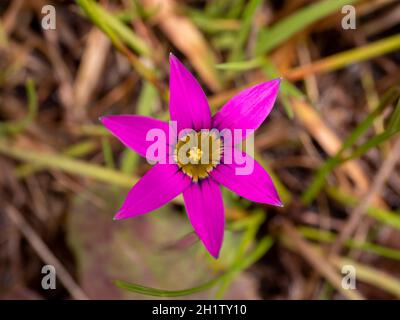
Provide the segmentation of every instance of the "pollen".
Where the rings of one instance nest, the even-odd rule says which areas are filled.
[[[194,147],[192,147],[189,151],[189,159],[196,163],[196,164],[200,162],[203,152],[200,148]]]
[[[198,132],[192,132],[185,135],[178,141],[175,147],[174,158],[175,162],[178,164],[179,168],[195,182],[208,177],[210,173],[220,162],[222,154],[222,142],[217,132],[210,130],[202,130]]]

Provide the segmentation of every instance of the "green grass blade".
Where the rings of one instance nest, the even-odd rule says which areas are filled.
[[[98,146],[97,142],[93,140],[86,140],[70,146],[63,150],[62,153],[63,155],[74,158],[83,156],[95,151]],[[45,166],[31,163],[27,163],[20,166],[16,169],[15,173],[18,178],[23,178],[46,168]]]
[[[388,53],[397,51],[400,47],[400,35],[395,35],[373,42],[369,43],[361,47],[354,48],[322,59],[316,62],[301,66],[287,72],[287,76],[294,81],[301,79],[307,75],[331,71],[339,69],[355,63],[381,56]],[[265,63],[267,57],[259,56],[253,59],[245,61],[231,62],[220,64],[216,66],[218,69],[227,70],[232,70],[241,71],[248,70],[260,67]]]
[[[400,230],[400,215],[388,210],[383,209],[372,206],[369,206],[366,211],[367,215],[384,224],[392,227],[396,229]],[[359,199],[344,192],[337,188],[333,187],[327,187],[326,190],[328,195],[335,200],[342,204],[352,207],[354,207],[359,204]]]
[[[257,43],[257,54],[261,55],[266,53],[275,48],[294,35],[314,23],[329,15],[340,11],[343,6],[356,3],[360,0],[325,0],[323,1],[319,1],[305,7],[297,11],[288,17],[277,23],[269,28],[264,29],[259,35]]]
[[[397,131],[390,132],[386,131],[384,133],[377,136],[373,139],[371,139],[359,147],[349,156],[343,158],[343,154],[351,148],[361,136],[364,133],[373,125],[374,121],[382,112],[385,108],[399,98],[400,94],[399,89],[395,88],[388,91],[381,100],[378,106],[353,130],[345,140],[340,150],[333,156],[328,159],[320,168],[315,175],[313,180],[308,188],[304,192],[301,197],[302,201],[307,204],[313,201],[319,191],[323,186],[325,184],[327,175],[335,168],[346,161],[362,155],[367,151],[392,137]]]
[[[237,32],[237,37],[229,57],[227,61],[233,61],[240,60],[244,59],[244,48],[250,32],[253,21],[253,18],[256,11],[260,6],[263,0],[250,0],[246,6],[243,14],[242,19],[241,27],[238,33]]]
[[[113,159],[113,154],[110,142],[108,137],[102,137],[101,141],[102,145],[103,157],[107,168],[113,169],[115,168],[114,157]]]
[[[161,297],[178,297],[185,296],[204,291],[213,287],[221,278],[217,278],[198,286],[189,289],[179,290],[164,290],[155,288],[147,287],[119,280],[116,280],[115,283],[119,288],[127,290],[133,292],[150,296]]]
[[[400,99],[394,110],[391,116],[387,127],[387,131],[391,132],[396,133],[400,130]]]
[[[271,51],[297,33],[314,23],[329,15],[339,11],[342,6],[356,3],[360,0],[323,0],[309,5],[297,11],[288,17],[278,22],[273,26],[264,28],[259,32],[256,47],[256,51],[257,57],[248,61],[238,62],[230,62],[218,65],[217,68],[225,70],[233,70],[240,71],[247,70],[259,67],[264,63],[262,56]]]
[[[247,227],[246,231],[243,233],[241,241],[239,246],[236,252],[235,251],[235,256],[233,264],[232,269],[234,269],[236,265],[240,264],[241,260],[242,260],[251,244],[255,241],[255,238],[260,226],[265,219],[265,215],[263,211],[258,211],[253,214],[251,222]],[[222,299],[224,294],[233,280],[234,280],[235,273],[231,273],[229,277],[228,275],[222,282],[216,293],[215,298],[216,300]]]
[[[112,38],[117,37],[128,45],[132,49],[138,53],[142,55],[149,56],[151,51],[147,44],[132,31],[132,29],[127,26],[119,20],[119,19],[108,12],[101,6],[95,2],[91,0],[76,0],[77,3],[82,9],[85,13],[95,24]]]
[[[241,271],[247,268],[253,264],[261,258],[271,247],[273,243],[273,239],[267,236],[260,240],[255,249],[237,265],[227,272],[218,277],[203,284],[192,288],[181,290],[164,290],[155,288],[147,287],[119,280],[115,282],[117,286],[123,289],[137,293],[143,294],[151,296],[162,297],[176,297],[185,296],[204,291],[211,288],[217,284],[222,280],[231,275],[231,273],[236,273]]]
[[[87,177],[111,184],[127,188],[131,188],[137,181],[137,178],[125,175],[117,171],[88,163],[84,161],[73,159],[63,155],[49,154],[32,150],[23,149],[12,146],[0,139],[0,153],[20,160],[38,165],[43,167],[62,170],[62,171]]]
[[[189,13],[191,20],[202,30],[206,32],[211,34],[215,33],[231,31],[236,31],[240,29],[241,24],[239,20],[231,19],[212,18],[204,14],[202,10],[190,9]]]
[[[25,129],[29,124],[33,122],[37,115],[38,111],[38,100],[35,85],[32,79],[28,79],[25,84],[27,96],[28,106],[28,112],[25,118],[21,120],[17,121],[7,122],[0,123],[0,135],[4,133],[15,134],[19,133]]]
[[[350,265],[354,267],[357,271],[357,279],[362,282],[364,282],[377,287],[392,294],[398,298],[396,299],[400,299],[400,282],[397,277],[395,277],[374,267],[365,265],[357,262],[351,259],[345,258],[339,258],[334,260],[334,262],[341,271],[343,265]]]
[[[216,68],[222,70],[243,71],[244,71],[257,68],[261,66],[264,59],[260,58],[256,58],[251,60],[243,61],[238,61],[223,63],[216,65]]]
[[[349,239],[345,242],[345,246],[349,248],[358,249],[367,252],[373,253],[380,256],[391,259],[396,260],[400,260],[400,250],[396,250],[396,249],[378,245],[370,242],[363,242],[351,239]],[[301,226],[297,228],[301,234],[308,239],[313,240],[329,243],[335,242],[337,235],[332,232],[326,230],[318,229],[306,226]]]

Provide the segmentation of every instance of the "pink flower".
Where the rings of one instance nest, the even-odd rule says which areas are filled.
[[[187,128],[195,131],[190,137],[201,140],[198,134],[202,129],[213,150],[207,159],[212,160],[205,164],[198,162],[203,153],[200,146],[190,147],[188,143],[190,134],[181,136],[177,143],[168,146],[168,155],[174,154],[175,161],[155,164],[128,193],[124,203],[116,215],[115,219],[123,219],[137,216],[156,209],[182,193],[189,219],[195,231],[211,255],[218,258],[224,235],[224,209],[222,195],[219,185],[221,184],[241,196],[255,202],[281,206],[279,196],[268,173],[250,156],[231,146],[230,150],[235,160],[235,154],[253,162],[253,171],[245,175],[237,175],[237,169],[241,166],[234,161],[224,162],[224,155],[221,150],[225,140],[203,129],[231,130],[242,129],[240,139],[245,139],[249,129],[254,130],[259,127],[271,111],[279,90],[280,79],[276,79],[259,84],[242,91],[225,104],[221,110],[212,117],[206,96],[198,82],[177,58],[170,54],[170,112],[171,120],[176,121],[178,133]],[[148,131],[156,128],[168,134],[170,128],[169,123],[147,117],[136,115],[119,115],[117,116],[107,116],[100,119],[104,126],[125,145],[145,157],[147,150],[154,141],[145,141]],[[187,156],[194,161],[185,165],[178,154],[183,145],[188,147]],[[229,147],[227,141],[225,147]]]

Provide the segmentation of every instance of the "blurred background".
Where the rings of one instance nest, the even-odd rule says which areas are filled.
[[[294,1],[258,0],[99,0],[54,1],[46,0],[0,0],[0,299],[146,299],[160,295],[186,299],[200,298],[271,299],[399,299],[400,294],[400,140],[397,133],[400,129],[399,85],[400,77],[400,0],[298,0]],[[273,177],[285,206],[281,208],[254,204],[223,189],[227,222],[223,249],[219,260],[211,259],[193,232],[180,198],[154,212],[135,219],[116,221],[111,220],[130,187],[150,168],[146,161],[125,148],[100,125],[98,117],[107,114],[139,114],[168,120],[168,52],[173,52],[197,77],[209,98],[214,113],[237,92],[256,83],[280,76],[284,79],[278,100],[269,117],[256,133],[256,158]],[[56,289],[43,289],[44,265],[55,266]]]

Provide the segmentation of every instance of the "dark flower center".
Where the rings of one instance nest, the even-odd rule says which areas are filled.
[[[207,178],[209,174],[220,162],[222,154],[222,142],[217,132],[208,130],[200,130],[202,131],[189,133],[180,138],[176,145],[174,155],[175,161],[184,173],[190,177],[191,177],[194,182],[198,182],[201,179]]]

